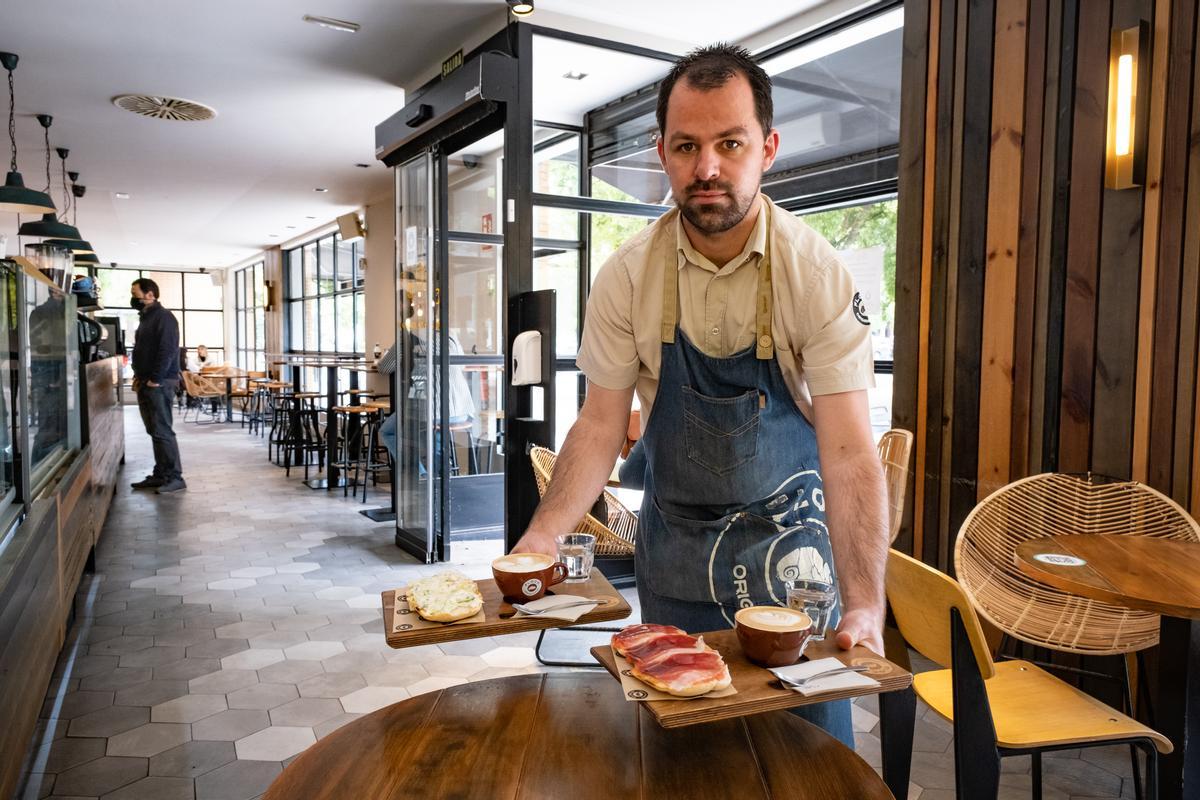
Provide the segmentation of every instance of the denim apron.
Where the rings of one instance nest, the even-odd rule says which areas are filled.
[[[737,609],[754,605],[787,605],[785,580],[814,579],[836,584],[814,429],[795,404],[776,359],[771,331],[772,305],[770,206],[763,204],[769,234],[758,270],[756,344],[725,359],[706,355],[678,327],[678,265],[665,263],[659,388],[642,440],[648,464],[635,554],[642,619],[647,622],[676,625],[692,633],[731,627]],[[796,712],[854,747],[848,700],[803,707]],[[831,624],[837,623],[841,610],[835,607]]]

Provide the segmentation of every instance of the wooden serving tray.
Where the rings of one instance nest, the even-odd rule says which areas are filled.
[[[562,627],[567,627],[627,618],[633,612],[628,603],[598,569],[593,569],[591,578],[585,582],[557,584],[549,593],[569,594],[587,597],[614,597],[617,602],[599,606],[573,622],[550,618],[533,617],[501,616],[512,612],[511,606],[504,600],[494,580],[488,579],[476,581],[483,598],[484,621],[476,623],[448,624],[432,628],[419,628],[406,631],[392,632],[395,613],[394,589],[381,593],[386,643],[393,648],[400,648]]]
[[[646,701],[641,703],[663,728],[675,728],[846,698],[906,689],[912,684],[912,674],[862,646],[846,651],[841,650],[832,639],[809,644],[804,655],[812,660],[833,656],[848,665],[866,664],[872,668],[866,674],[878,681],[880,687],[857,687],[826,692],[809,697],[783,687],[769,670],[750,663],[742,653],[734,629],[702,633],[705,643],[720,652],[729,669],[736,694],[722,698]],[[613,676],[619,679],[611,646],[592,647],[591,653]]]

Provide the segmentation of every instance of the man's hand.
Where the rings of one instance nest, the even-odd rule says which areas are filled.
[[[132,381],[132,389],[135,393],[140,391],[142,386],[142,380],[135,376]]]
[[[149,381],[145,384],[151,388],[158,388],[162,385],[161,384],[153,382],[154,381]]]
[[[527,532],[516,544],[512,549],[511,553],[541,553],[552,556],[556,556],[557,550],[554,536],[550,535]]]
[[[874,609],[858,608],[845,612],[836,633],[836,642],[841,649],[848,650],[857,645],[861,645],[880,655],[884,653],[883,635],[884,613]]]

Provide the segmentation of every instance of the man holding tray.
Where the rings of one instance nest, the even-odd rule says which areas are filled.
[[[731,627],[734,613],[743,606],[787,604],[785,581],[815,580],[838,586],[842,605],[836,641],[844,649],[860,644],[882,653],[887,525],[887,492],[870,428],[867,391],[874,383],[869,321],[851,277],[830,245],[795,216],[775,206],[759,189],[779,150],[779,134],[772,126],[771,80],[743,48],[717,45],[694,51],[679,61],[662,83],[658,101],[658,151],[677,206],[621,247],[599,272],[590,295],[578,365],[589,380],[587,400],[559,455],[552,483],[515,551],[555,552],[554,535],[572,529],[604,487],[623,441],[634,391],[641,403],[647,466],[635,557],[643,621],[676,625],[692,633]],[[803,707],[798,712],[854,747],[848,700]]]

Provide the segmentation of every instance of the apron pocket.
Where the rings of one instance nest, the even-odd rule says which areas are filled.
[[[713,398],[700,394],[690,387],[684,386],[682,390],[684,413],[686,451],[689,458],[715,474],[724,476],[756,456],[759,427],[759,391],[750,390],[739,396],[728,398]]]

